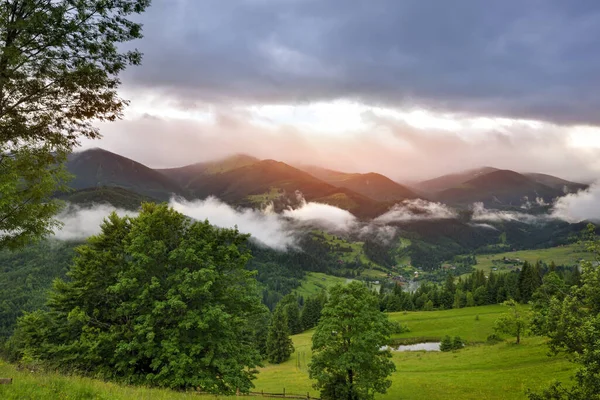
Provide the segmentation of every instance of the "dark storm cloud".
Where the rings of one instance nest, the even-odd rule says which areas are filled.
[[[479,0],[432,1],[412,0],[226,0],[154,0],[153,5],[144,17],[145,39],[136,44],[145,54],[143,66],[129,70],[125,80],[129,87],[160,89],[188,106],[204,102],[302,102],[346,97],[371,103],[398,106],[416,106],[449,111],[547,120],[560,123],[600,123],[600,5],[599,1],[529,0],[483,1]]]

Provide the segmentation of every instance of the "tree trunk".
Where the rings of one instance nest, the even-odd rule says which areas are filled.
[[[352,368],[347,370],[348,374],[348,380],[349,384],[348,395],[348,400],[354,400],[353,385],[353,372]]]

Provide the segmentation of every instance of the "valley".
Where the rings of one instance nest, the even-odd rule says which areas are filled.
[[[572,223],[553,216],[550,204],[566,190],[584,190],[586,186],[547,176],[485,168],[433,179],[410,188],[377,173],[347,173],[310,166],[293,167],[281,162],[240,155],[174,169],[155,170],[104,150],[96,149],[73,155],[67,166],[73,176],[72,191],[55,194],[69,206],[61,215],[70,239],[51,238],[15,252],[0,251],[0,337],[9,338],[20,315],[47,307],[46,296],[55,278],[69,279],[66,274],[77,250],[100,222],[111,209],[136,217],[143,202],[165,202],[198,220],[206,219],[222,228],[236,227],[250,236],[245,247],[252,256],[245,268],[254,271],[263,303],[272,313],[282,307],[299,321],[309,304],[323,300],[332,287],[361,281],[378,296],[379,308],[409,331],[391,335],[395,343],[439,342],[444,336],[459,336],[468,346],[456,352],[393,352],[393,361],[398,371],[392,375],[392,389],[381,398],[438,398],[446,394],[456,398],[523,398],[525,389],[545,388],[552,378],[567,380],[574,368],[564,358],[547,358],[546,338],[526,337],[521,346],[512,345],[507,337],[488,343],[496,320],[507,308],[498,303],[539,287],[523,288],[524,268],[534,268],[541,277],[554,268],[566,282],[577,282],[576,270],[583,260],[594,261],[594,256],[574,242],[588,222]],[[289,325],[295,350],[286,362],[262,366],[254,383],[257,391],[278,392],[285,388],[288,393],[316,393],[308,377],[313,329],[309,326]],[[80,378],[51,375],[27,376],[4,363],[0,370],[20,381],[16,394],[72,391],[93,396],[165,398],[170,392],[153,389],[137,389]],[[47,382],[37,389],[30,385],[35,381]]]

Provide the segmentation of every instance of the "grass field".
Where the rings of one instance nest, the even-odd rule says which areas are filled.
[[[543,338],[526,337],[521,345],[514,345],[510,339],[496,345],[476,344],[456,352],[445,353],[435,352],[415,352],[395,353],[393,358],[398,370],[392,377],[393,384],[387,394],[376,398],[386,399],[525,399],[525,388],[539,389],[555,379],[568,381],[574,367],[563,358],[551,358],[547,356],[548,350]],[[507,309],[503,306],[494,305],[443,311],[396,313],[390,314],[390,319],[407,325],[412,331],[396,336],[401,338],[415,337],[440,338],[447,334],[453,336],[458,335],[470,343],[483,342],[492,333],[494,320]],[[258,390],[281,391],[284,385],[288,392],[304,393],[309,392],[314,395],[308,378],[307,365],[310,360],[310,339],[312,331],[293,336],[296,350],[289,361],[279,365],[269,365],[262,370],[255,384]]]
[[[505,270],[507,264],[499,263],[494,264],[494,260],[499,261],[504,257],[513,259],[517,259],[534,263],[539,260],[548,263],[554,261],[556,265],[574,265],[578,260],[582,259],[591,260],[592,256],[589,252],[584,252],[579,245],[573,244],[564,246],[550,248],[546,249],[526,250],[517,251],[494,254],[476,256],[477,260],[476,268],[481,269],[487,272],[491,271],[493,267],[497,267],[499,272]]]
[[[349,279],[315,272],[308,272],[305,276],[300,287],[296,288],[294,292],[299,296],[308,297],[316,295],[325,289],[340,283],[344,284],[350,281]]]
[[[455,310],[424,312],[392,313],[389,319],[408,325],[411,331],[397,337],[419,337],[440,338],[447,334],[453,336],[458,335],[472,344],[459,351],[446,353],[434,352],[418,352],[394,353],[393,358],[398,370],[392,376],[393,385],[386,394],[376,399],[525,399],[525,388],[539,389],[555,379],[567,382],[573,371],[573,366],[563,358],[547,357],[548,349],[543,338],[535,337],[525,337],[521,345],[514,345],[510,339],[495,345],[481,344],[491,332],[495,318],[507,310],[502,306],[484,306]],[[13,385],[0,386],[0,399],[29,399],[50,398],[73,399],[215,399],[215,396],[203,396],[151,389],[126,387],[88,379],[16,371],[13,366],[0,363],[0,376],[10,376],[16,379]],[[312,330],[293,337],[296,350],[289,361],[278,365],[268,365],[261,369],[255,384],[258,391],[281,392],[285,386],[287,393],[309,393],[313,396],[318,395],[308,378],[307,366],[311,357],[310,347]]]

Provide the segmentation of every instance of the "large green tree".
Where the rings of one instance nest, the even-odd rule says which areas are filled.
[[[244,248],[247,237],[236,230],[214,228],[207,222],[194,222],[166,206],[146,203],[137,218],[119,217],[113,213],[103,224],[101,233],[88,239],[87,244],[77,249],[77,255],[66,280],[57,280],[50,295],[49,312],[37,311],[21,317],[12,342],[26,360],[37,360],[59,369],[135,383],[180,388],[197,388],[216,393],[233,393],[237,390],[249,391],[260,357],[252,336],[251,320],[262,315],[264,308],[261,304],[254,273],[244,269],[250,255]]]
[[[120,118],[127,103],[116,93],[120,83],[118,76],[127,66],[140,64],[142,54],[136,50],[125,50],[121,44],[141,37],[141,25],[127,18],[133,14],[142,13],[149,5],[151,0],[3,0],[0,5],[0,230],[4,242],[16,245],[48,233],[55,225],[52,217],[60,206],[49,198],[54,191],[63,189],[66,176],[59,166],[82,138],[99,138],[99,131],[92,123],[98,121],[111,121]]]
[[[575,383],[570,387],[564,387],[558,382],[542,393],[538,394],[530,394],[530,399],[556,399],[589,400],[600,399],[600,269],[597,265],[600,260],[600,240],[594,232],[594,227],[590,225],[584,243],[588,251],[595,255],[594,262],[588,261],[582,263],[581,286],[573,286],[568,294],[558,292],[552,299],[548,307],[541,316],[544,330],[550,339],[550,348],[554,353],[565,352],[579,367],[575,375]]]
[[[330,289],[330,296],[322,311],[321,317],[312,339],[313,357],[309,367],[310,377],[316,380],[315,388],[321,390],[321,399],[345,399],[349,400],[372,399],[375,393],[385,393],[392,384],[388,377],[395,369],[394,363],[390,360],[391,354],[389,350],[382,348],[389,343],[389,337],[393,330],[393,325],[388,320],[386,315],[379,310],[377,295],[369,290],[364,284],[355,281],[346,286],[336,285]]]

